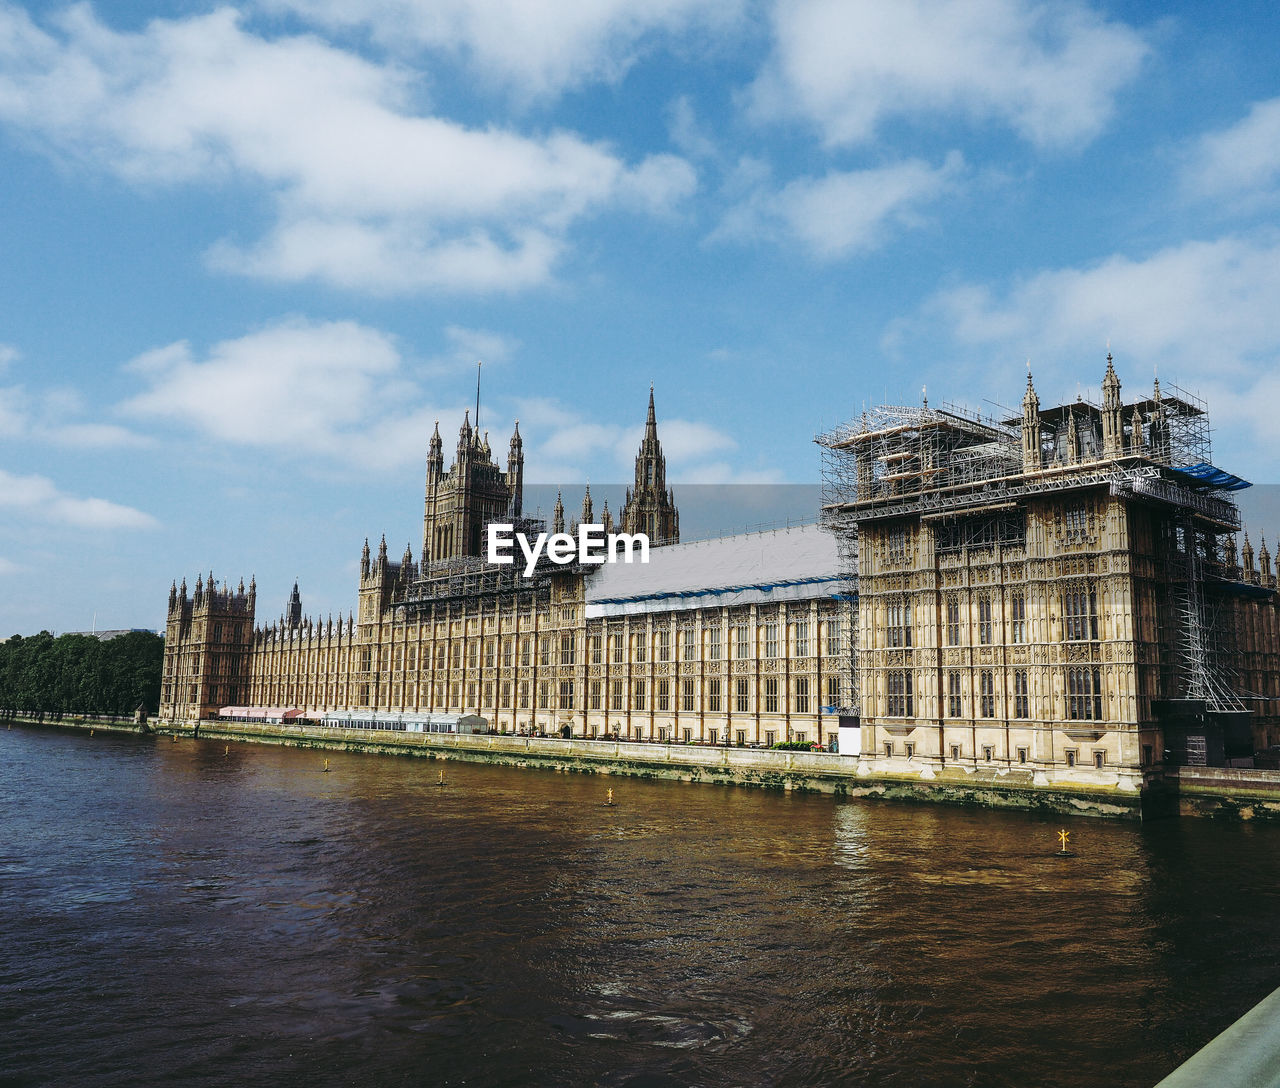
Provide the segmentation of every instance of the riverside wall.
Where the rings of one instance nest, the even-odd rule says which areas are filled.
[[[1018,771],[953,768],[915,773],[878,770],[856,758],[833,753],[496,734],[422,734],[382,730],[348,730],[288,724],[152,720],[146,724],[67,717],[59,721],[23,721],[40,727],[158,734],[319,749],[486,763],[563,772],[658,779],[828,794],[845,797],[1030,810],[1052,814],[1132,819],[1184,816],[1280,822],[1280,772],[1230,768],[1169,768],[1140,790],[1099,774],[1096,781],[1046,783],[1035,775]]]
[[[1039,810],[1049,813],[1136,819],[1141,818],[1141,798],[1136,790],[1123,790],[1112,786],[1046,787],[1035,783],[1032,774],[956,771],[938,774],[926,780],[917,775],[873,773],[858,758],[820,752],[490,734],[421,734],[374,730],[350,730],[281,724],[202,721],[197,726],[201,738],[283,744],[295,747],[370,752],[553,770],[562,772],[659,779],[828,794],[849,797]],[[195,734],[197,723],[152,723],[158,733]]]

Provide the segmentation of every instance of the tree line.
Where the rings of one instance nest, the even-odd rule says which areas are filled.
[[[56,637],[45,631],[26,637],[16,635],[0,644],[0,717],[32,716],[39,719],[91,714],[131,716],[140,705],[153,715],[159,704],[164,641],[161,636],[145,631],[132,632],[104,641],[90,635],[66,634]]]

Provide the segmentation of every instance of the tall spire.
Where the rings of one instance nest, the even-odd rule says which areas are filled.
[[[290,628],[296,628],[300,626],[302,618],[302,608],[298,583],[296,579],[286,607],[286,622]]]
[[[594,515],[589,482],[586,484],[580,520],[582,524],[594,524]]]
[[[657,433],[654,389],[651,383],[644,436],[635,461],[634,487],[629,490],[625,504],[619,515],[621,530],[627,533],[645,533],[653,544],[679,542],[678,515],[670,491],[666,488],[665,459]]]

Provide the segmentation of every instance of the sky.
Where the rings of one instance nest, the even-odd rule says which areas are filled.
[[[1110,348],[1127,398],[1141,395],[1156,374],[1208,400],[1216,462],[1262,485],[1277,485],[1280,426],[1280,7],[1272,3],[1036,3],[1029,0],[596,0],[271,0],[0,3],[0,633],[162,626],[171,578],[258,579],[261,620],[275,618],[296,577],[309,615],[353,609],[361,544],[385,533],[392,556],[419,545],[425,449],[436,419],[450,451],[482,365],[481,423],[502,458],[516,418],[525,441],[526,479],[575,506],[588,479],[597,497],[629,479],[652,382],[671,484],[742,486],[742,494],[812,498],[821,467],[813,436],[877,403],[955,402],[993,415],[1019,402],[1029,361],[1043,403],[1098,389]],[[1272,504],[1252,538],[1280,534],[1280,504]],[[748,501],[724,520],[765,521],[769,512]]]

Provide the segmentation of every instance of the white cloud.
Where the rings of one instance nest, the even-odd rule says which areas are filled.
[[[0,371],[4,370],[13,362],[19,358],[19,353],[16,348],[10,345],[0,343]]]
[[[36,475],[22,476],[12,474],[0,469],[0,509],[23,512],[40,519],[81,528],[102,529],[138,529],[153,528],[158,524],[152,516],[136,509],[98,498],[79,498],[63,492],[48,478]]]
[[[210,261],[223,270],[283,280],[317,279],[345,288],[388,293],[429,289],[480,291],[524,288],[547,280],[574,224],[608,207],[663,211],[692,192],[696,179],[687,162],[665,154],[627,165],[608,147],[559,130],[530,137],[493,126],[477,129],[423,113],[414,104],[419,88],[405,68],[378,64],[308,36],[264,38],[244,30],[232,9],[180,20],[155,20],[138,33],[117,33],[99,21],[88,6],[69,9],[46,32],[19,9],[0,5],[0,119],[34,135],[56,154],[143,186],[238,179],[262,186],[275,197],[277,221],[265,237],[248,243],[224,239],[210,250]]]
[[[468,328],[456,325],[448,325],[444,331],[450,347],[439,361],[449,363],[452,370],[458,367],[473,367],[478,360],[486,366],[504,364],[511,360],[520,346],[519,340],[490,330]]]
[[[1253,198],[1275,193],[1280,177],[1280,97],[1253,104],[1247,116],[1227,129],[1202,136],[1191,149],[1182,177],[1184,189],[1192,196],[1202,198],[1225,197]]]
[[[741,16],[742,0],[599,0],[583,3],[566,3],[562,0],[283,0],[259,0],[266,10],[290,11],[318,25],[334,29],[365,27],[375,40],[396,50],[417,47],[444,50],[466,61],[489,82],[511,88],[523,97],[543,97],[591,81],[618,81],[637,58],[661,39],[703,28],[722,33]]]
[[[668,107],[670,133],[673,144],[691,158],[714,158],[717,154],[716,144],[699,123],[692,103],[688,96],[679,96],[670,103]]]
[[[954,189],[964,168],[960,155],[954,152],[936,169],[917,159],[882,167],[845,172],[833,171],[820,178],[798,178],[777,191],[764,183],[731,208],[714,234],[715,239],[745,240],[788,238],[800,244],[818,259],[833,260],[878,247],[892,230],[918,226],[924,221],[919,208]]]
[[[1253,239],[1233,237],[1179,244],[1140,260],[1117,254],[1088,267],[1042,270],[999,293],[986,286],[969,284],[943,290],[927,304],[915,330],[939,320],[955,343],[977,351],[987,369],[993,356],[1007,358],[1013,371],[1026,356],[1032,357],[1038,386],[1079,381],[1084,359],[1089,385],[1099,379],[1107,339],[1114,343],[1118,366],[1129,372],[1129,381],[1147,383],[1152,369],[1208,396],[1220,437],[1235,453],[1243,452],[1251,442],[1280,453],[1280,436],[1273,422],[1280,413],[1280,306],[1280,237]],[[889,334],[896,339],[909,331],[901,325]]]
[[[0,576],[12,575],[18,573],[21,569],[19,565],[8,559],[0,556]]]
[[[146,446],[149,442],[146,438],[116,424],[83,418],[89,411],[78,391],[59,388],[31,394],[21,385],[0,387],[0,438],[79,449],[99,449]]]
[[[1108,21],[1083,3],[1016,0],[781,0],[774,11],[775,49],[763,73],[751,89],[750,103],[761,118],[802,117],[815,125],[830,146],[868,141],[885,118],[940,113],[1003,121],[1036,146],[1074,146],[1095,136],[1111,116],[1117,92],[1134,78],[1148,49],[1140,35],[1130,27]]]
[[[624,424],[590,419],[550,398],[530,398],[519,402],[519,416],[526,449],[526,480],[560,482],[594,479],[605,482],[628,481],[633,478],[635,458],[644,434],[644,423]],[[715,456],[737,451],[737,440],[712,424],[697,420],[667,419],[658,417],[658,432],[666,459],[669,484],[708,482],[755,482],[755,477],[736,477],[724,462],[714,460]]]
[[[127,364],[149,387],[122,405],[124,413],[140,418],[162,419],[194,428],[220,441],[364,463],[396,463],[420,454],[433,423],[427,408],[407,412],[404,406],[419,401],[419,391],[404,378],[401,355],[395,342],[382,332],[348,321],[314,323],[294,318],[213,346],[205,357],[199,359],[187,342],[178,342],[146,353]]]

